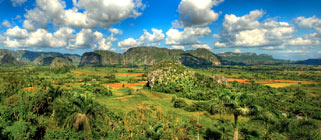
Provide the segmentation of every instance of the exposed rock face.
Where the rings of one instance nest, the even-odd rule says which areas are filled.
[[[88,53],[84,53],[81,59],[79,66],[83,66],[87,65],[92,66],[101,66],[102,64],[101,60],[102,61],[101,55],[94,52],[86,52]]]
[[[200,58],[188,53],[184,53],[186,54],[183,54],[181,58],[178,60],[184,65],[190,67],[202,67],[211,66],[212,64],[213,63],[203,58]]]
[[[206,60],[212,64],[213,65],[221,65],[220,61],[219,60],[215,54],[208,50],[203,48],[199,48],[195,50],[191,50],[187,51],[186,52],[191,54],[195,56]]]
[[[179,50],[170,50],[165,48],[149,47],[134,47],[136,48],[131,48],[123,54],[121,56],[121,64],[126,65],[153,65],[164,60],[178,60],[184,52],[185,51]]]
[[[33,63],[37,65],[40,65],[45,66],[50,65],[55,58],[56,57],[52,57],[51,56],[47,57],[39,57],[36,59],[35,59]]]
[[[101,64],[104,65],[117,65],[121,63],[120,54],[113,52],[109,51],[97,50],[98,51],[94,51],[94,53],[99,54],[101,57],[101,62],[102,60]]]

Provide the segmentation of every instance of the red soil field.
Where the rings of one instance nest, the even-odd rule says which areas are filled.
[[[145,81],[140,81],[141,84],[147,84],[149,82]]]
[[[104,84],[105,86],[109,86],[116,89],[120,89],[123,88],[123,84],[121,83],[112,83],[110,84]],[[137,83],[125,83],[124,82],[125,88],[129,88],[133,87],[137,85]]]
[[[256,80],[260,82],[255,82],[257,83],[295,83],[310,84],[314,84],[317,82],[311,81],[303,81],[287,80],[276,80],[269,79],[265,80]],[[242,83],[249,83],[248,80],[249,79],[242,79],[231,78],[227,79],[229,82],[233,82],[234,81]]]
[[[82,74],[84,72],[76,71],[71,71],[74,73],[78,74]]]
[[[227,81],[232,82],[237,81],[235,82],[244,83],[250,84],[249,83],[247,79],[238,79],[231,78],[227,79]]]

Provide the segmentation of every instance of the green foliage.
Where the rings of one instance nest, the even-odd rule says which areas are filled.
[[[96,85],[93,89],[93,93],[96,94],[106,96],[112,96],[112,92],[110,88],[109,90],[109,87],[97,86]]]
[[[195,86],[196,88],[195,80],[193,75],[194,73],[179,63],[174,61],[165,61],[160,63],[159,63],[153,67],[150,71],[148,75],[148,84],[152,89],[153,90],[168,93],[177,93],[175,92],[189,93]]]
[[[183,99],[182,99],[176,99],[174,102],[174,107],[177,108],[183,108],[188,105],[187,104]]]
[[[9,140],[10,139],[17,140],[26,140],[33,139],[35,135],[36,130],[35,126],[34,126],[29,122],[25,122],[21,120],[19,121],[14,122],[12,126],[8,126],[3,130],[3,134],[8,135]]]
[[[56,73],[65,73],[70,71],[73,67],[72,60],[68,58],[64,57],[56,57],[56,59],[55,57],[50,65],[50,70],[51,70]]]

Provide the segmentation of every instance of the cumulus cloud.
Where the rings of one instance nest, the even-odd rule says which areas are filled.
[[[152,28],[152,34],[150,33],[146,30],[144,30],[144,34],[139,38],[139,42],[147,43],[158,42],[163,40],[165,36],[166,35],[164,35],[162,30],[157,30],[159,29]]]
[[[12,48],[16,48],[22,45],[20,43],[17,39],[11,39],[8,37],[4,40],[2,40],[2,44],[6,47]]]
[[[28,35],[28,31],[26,29],[22,29],[17,26],[14,27],[6,30],[8,31],[5,32],[6,37],[7,36],[15,39],[23,39],[27,37]]]
[[[321,19],[320,19],[315,16],[310,17],[308,18],[301,16],[299,18],[298,16],[295,20],[296,23],[301,27],[314,28],[318,31],[321,31]]]
[[[184,30],[182,31],[177,30],[179,29],[174,29],[172,28],[167,31],[166,34],[165,44],[168,45],[189,45],[200,44],[202,43],[198,40],[199,38],[207,36],[211,34],[211,30],[207,27],[205,28],[184,28]]]
[[[109,31],[110,32],[114,34],[122,34],[122,31],[118,29],[114,28],[110,28]]]
[[[150,45],[152,43],[159,42],[163,40],[164,40],[165,36],[162,30],[158,29],[152,28],[152,33],[150,33],[146,30],[145,29],[143,35],[140,36],[139,39],[135,40],[134,38],[129,38],[125,40],[118,42],[118,47],[127,48],[140,46],[145,45]]]
[[[31,32],[29,32],[25,29],[22,29],[17,26],[7,30],[5,34],[6,38],[1,41],[5,47],[18,48],[18,47],[23,48],[27,47],[48,48],[59,48],[76,49],[87,48],[107,50],[112,46],[112,42],[117,41],[117,38],[114,37],[115,32],[111,32],[111,35],[105,38],[104,35],[98,31],[94,32],[90,29],[83,29],[75,34],[75,30],[68,27],[64,27],[60,28],[55,32],[51,33],[46,30],[41,28]],[[118,30],[117,28],[113,30]]]
[[[11,28],[11,25],[9,21],[7,20],[3,20],[3,23],[2,21],[1,25],[9,28],[10,26]]]
[[[69,26],[83,28],[90,28],[107,27],[119,22],[127,18],[136,18],[142,14],[140,11],[145,7],[141,0],[94,0],[96,1],[88,0],[73,0],[74,7],[70,9],[66,9],[66,5],[64,1],[60,0],[37,0],[37,4],[36,8],[27,11],[26,17],[26,21],[24,23],[24,27],[27,29],[34,29],[35,27],[46,28],[48,24],[53,24],[56,26]]]
[[[179,20],[174,21],[174,26],[191,27],[198,27],[207,25],[212,22],[217,20],[219,15],[219,14],[212,10],[212,6],[216,6],[225,0],[182,0],[179,5],[178,10],[178,11],[180,15]]]
[[[11,1],[13,6],[15,7],[20,6],[26,2],[28,0],[9,0]]]
[[[129,38],[127,39],[126,39],[122,41],[118,42],[118,47],[126,48],[135,47],[140,45],[140,43],[139,43],[133,38]]]
[[[173,49],[179,49],[184,50],[185,47],[181,45],[174,45],[170,47]]]
[[[242,52],[238,49],[236,49],[235,48],[234,53],[240,53]]]
[[[209,45],[205,44],[195,44],[191,46],[193,47],[191,48],[202,48],[209,49],[210,51],[211,47]]]
[[[293,39],[289,41],[289,45],[294,45],[299,46],[297,45],[304,46],[308,46],[308,45],[312,46],[317,45],[321,45],[320,41],[321,39],[321,19],[317,18],[316,16],[308,17],[308,18],[300,16],[295,19],[295,21],[298,25],[299,27],[304,28],[311,28],[315,30],[315,32],[316,33],[306,34],[302,37],[298,37]]]
[[[219,41],[215,42],[215,47],[250,47],[279,46],[283,44],[287,40],[291,39],[293,34],[295,31],[295,27],[285,22],[278,22],[274,20],[267,20],[262,23],[258,21],[265,13],[261,10],[254,10],[248,14],[241,17],[238,17],[232,14],[230,15],[225,15],[223,25],[223,29],[220,30],[219,36]]]

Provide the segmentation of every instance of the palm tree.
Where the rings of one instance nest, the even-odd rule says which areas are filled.
[[[257,107],[253,105],[252,106],[252,102],[247,94],[239,92],[232,92],[228,90],[226,90],[218,94],[217,98],[212,101],[213,103],[214,101],[214,106],[213,106],[216,111],[214,112],[223,113],[229,113],[233,114],[234,118],[234,136],[233,140],[238,140],[238,118],[241,114],[242,116],[254,114],[253,113],[257,110]]]
[[[102,125],[105,119],[106,108],[97,103],[93,101],[93,99],[88,97],[88,96],[83,97],[79,95],[77,96],[70,97],[66,102],[66,99],[62,98],[61,98],[55,102],[54,108],[56,111],[55,117],[58,121],[60,125],[61,125],[65,128],[72,128],[76,131],[82,131],[86,133],[87,134],[91,134],[92,132],[92,128],[98,128],[100,127],[96,125]]]

